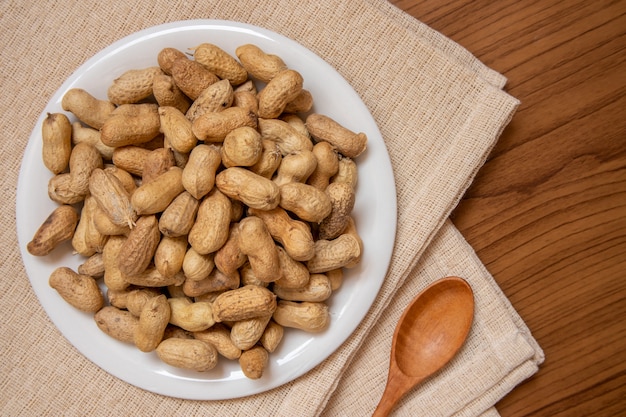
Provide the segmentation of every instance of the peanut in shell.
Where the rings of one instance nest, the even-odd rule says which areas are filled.
[[[32,240],[27,244],[27,249],[30,254],[36,256],[44,256],[48,254],[62,242],[72,239],[79,220],[79,216],[75,209],[69,205],[63,205],[56,208],[46,219],[38,229],[34,235]]]
[[[68,166],[70,158],[72,146],[72,127],[70,122],[66,115],[62,113],[48,113],[42,124],[41,134],[42,138],[42,157],[44,165],[54,174],[58,174],[64,171]]]

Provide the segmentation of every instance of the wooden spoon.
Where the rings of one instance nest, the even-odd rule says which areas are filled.
[[[473,320],[474,302],[472,289],[466,281],[458,277],[446,277],[433,283],[416,296],[404,312],[397,325],[393,336],[387,384],[382,397],[372,417],[387,416],[396,404],[405,394],[419,383],[436,372],[451,360],[466,340]]]

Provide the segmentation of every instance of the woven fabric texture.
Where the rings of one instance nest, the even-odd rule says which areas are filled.
[[[543,359],[542,351],[491,276],[448,218],[520,103],[502,90],[506,79],[477,60],[465,49],[384,1],[356,1],[320,0],[315,2],[227,0],[199,2],[175,1],[98,2],[90,0],[78,2],[44,0],[33,3],[6,1],[0,4],[2,85],[5,92],[0,99],[0,124],[3,133],[0,186],[4,216],[0,220],[3,231],[0,252],[0,307],[4,325],[0,337],[0,415],[112,415],[345,416],[371,414],[384,388],[391,337],[397,320],[410,299],[433,280],[451,274],[465,277],[474,289],[477,303],[474,325],[467,344],[450,365],[404,398],[396,409],[396,415],[497,415],[493,405],[516,385],[533,374]],[[191,19],[225,19],[258,25],[293,39],[326,60],[352,85],[371,112],[383,135],[392,163],[397,188],[398,226],[393,255],[385,282],[367,316],[346,342],[320,365],[298,379],[266,393],[226,401],[192,401],[160,396],[133,386],[111,376],[83,357],[55,328],[31,288],[21,258],[16,235],[16,190],[21,159],[31,131],[50,97],[84,61],[114,41],[139,30],[162,23]]]

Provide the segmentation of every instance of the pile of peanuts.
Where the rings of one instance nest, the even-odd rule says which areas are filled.
[[[349,130],[327,116],[312,112],[313,96],[304,88],[301,74],[287,67],[282,59],[251,44],[238,46],[235,58],[216,45],[205,42],[186,53],[168,46],[157,53],[158,66],[125,71],[109,86],[106,99],[99,99],[82,89],[72,88],[63,95],[62,108],[78,120],[72,123],[64,112],[48,114],[41,127],[43,164],[54,174],[48,182],[48,195],[57,205],[26,247],[33,256],[46,256],[64,241],[70,241],[75,254],[86,258],[75,271],[67,266],[54,269],[48,282],[69,305],[93,314],[98,327],[114,339],[133,344],[142,352],[155,352],[164,363],[180,368],[205,371],[215,368],[219,356],[238,361],[245,376],[252,379],[259,379],[288,327],[318,333],[328,328],[330,317],[326,300],[341,286],[344,270],[360,263],[363,246],[352,217],[357,177],[355,159],[366,149],[367,135]],[[98,281],[103,280],[107,294],[102,292]]]

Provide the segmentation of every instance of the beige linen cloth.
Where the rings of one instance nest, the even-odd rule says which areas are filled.
[[[476,307],[475,320],[469,339],[460,353],[446,368],[406,396],[393,411],[398,416],[451,416],[498,415],[493,405],[518,384],[535,373],[544,356],[529,331],[463,237],[447,219],[516,110],[518,101],[501,90],[506,78],[483,65],[460,46],[386,2],[371,0],[361,1],[319,0],[312,2],[274,0],[212,1],[50,1],[26,2],[8,0],[0,4],[2,85],[0,116],[1,138],[2,244],[0,248],[0,308],[2,319],[0,367],[0,415],[82,415],[365,416],[372,413],[384,389],[392,332],[401,313],[412,297],[432,281],[449,274],[465,277],[475,290]],[[171,21],[204,18],[233,20],[265,27],[295,40],[325,59],[348,80],[371,111],[385,139],[397,181],[398,229],[391,264],[381,291],[363,322],[341,347],[323,363],[295,381],[262,394],[226,401],[192,401],[160,396],[129,385],[98,368],[68,343],[52,324],[33,293],[23,267],[15,231],[15,195],[21,156],[37,119],[52,94],[77,67],[107,45],[138,30]]]

